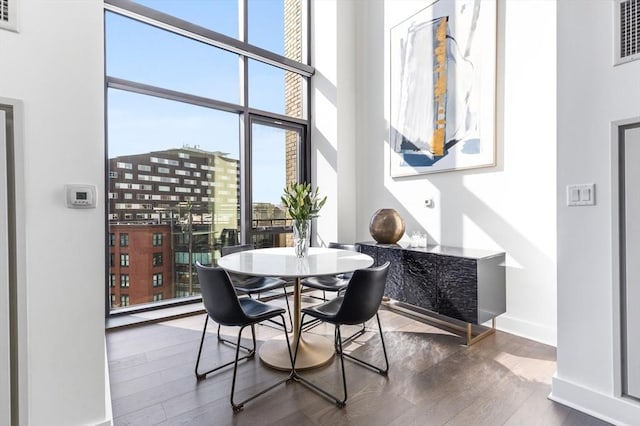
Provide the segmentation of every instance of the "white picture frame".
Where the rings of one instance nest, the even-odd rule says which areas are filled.
[[[496,142],[495,138],[497,11],[496,0],[437,0],[418,12],[393,26],[390,31],[390,130],[389,139],[392,177],[398,177],[473,168],[496,166]]]

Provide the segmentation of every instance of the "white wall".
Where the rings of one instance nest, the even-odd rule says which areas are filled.
[[[2,56],[0,96],[24,100],[24,145],[19,149],[25,154],[18,166],[25,179],[18,196],[23,204],[26,235],[19,243],[26,248],[19,261],[22,265],[24,299],[19,307],[22,327],[20,362],[26,372],[21,383],[21,424],[42,425],[79,425],[109,422],[110,414],[106,406],[104,315],[104,208],[101,199],[96,210],[72,210],[65,208],[63,190],[64,183],[89,183],[98,185],[99,194],[103,193],[104,165],[102,1],[19,0],[19,34],[0,30],[0,49]]]
[[[553,383],[552,398],[618,423],[637,424],[640,417],[640,404],[620,398],[619,304],[616,259],[617,236],[614,231],[617,215],[614,180],[615,166],[615,138],[612,130],[613,122],[640,116],[640,61],[613,67],[613,2],[596,0],[566,0],[558,3],[558,184],[558,348],[557,373]],[[597,206],[585,208],[565,207],[565,185],[576,183],[595,183]]]
[[[498,328],[551,344],[556,343],[556,290],[555,167],[555,4],[544,0],[500,3],[499,32],[499,81],[497,144],[497,167],[392,179],[389,172],[389,43],[388,36],[391,27],[429,4],[426,0],[386,1],[356,2],[356,133],[357,207],[355,211],[357,240],[370,240],[368,221],[377,209],[385,207],[396,208],[405,219],[407,232],[420,230],[429,234],[430,243],[477,248],[504,250],[507,254],[507,313],[498,318]],[[424,200],[434,198],[435,208],[424,208]],[[337,213],[350,217],[354,212],[345,210]],[[314,64],[322,74],[321,64]],[[319,173],[321,183],[325,177]]]
[[[312,159],[313,184],[319,185],[321,194],[328,197],[327,202],[320,213],[321,217],[317,220],[315,245],[327,244],[333,241],[348,243],[356,242],[356,170],[355,166],[356,146],[356,127],[355,118],[356,100],[355,83],[358,77],[355,72],[355,33],[354,28],[356,8],[356,1],[316,0],[312,2],[312,63],[317,69],[312,81],[311,136],[313,142]]]
[[[10,352],[9,345],[3,342],[9,342],[10,336],[9,272],[9,254],[8,250],[9,242],[8,226],[7,181],[5,171],[7,170],[5,132],[6,124],[5,111],[0,110],[0,341],[2,345],[0,349],[0,424],[9,424],[11,411],[10,398],[11,394],[10,383]]]

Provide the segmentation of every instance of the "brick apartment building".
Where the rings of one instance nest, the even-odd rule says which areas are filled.
[[[206,264],[215,264],[216,251],[222,245],[236,243],[239,214],[239,173],[238,160],[226,157],[224,153],[204,151],[195,147],[186,146],[182,148],[116,157],[109,160],[109,241],[110,263],[109,277],[111,304],[113,308],[199,294],[197,279],[192,265],[196,260]]]
[[[169,224],[138,224],[132,223],[111,225],[109,236],[110,260],[110,269],[109,278],[111,306],[116,307],[127,306],[131,304],[146,303],[175,297],[175,288],[173,284],[174,270],[171,246],[171,229]]]

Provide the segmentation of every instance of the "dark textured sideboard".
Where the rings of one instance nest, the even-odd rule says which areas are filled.
[[[390,266],[386,289],[386,294],[389,298],[467,323],[480,324],[492,319],[506,311],[505,253],[443,246],[431,246],[419,248],[397,245],[379,244],[375,242],[360,242],[361,252],[372,256],[376,266],[390,260]]]

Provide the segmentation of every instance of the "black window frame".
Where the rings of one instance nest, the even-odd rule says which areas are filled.
[[[240,83],[243,88],[244,97],[238,105],[212,99],[199,97],[105,75],[105,93],[111,88],[210,108],[238,114],[241,123],[240,150],[241,173],[240,186],[240,231],[242,238],[241,243],[247,243],[252,237],[252,221],[250,153],[250,128],[253,120],[261,120],[284,127],[302,128],[302,138],[300,142],[297,171],[299,181],[311,182],[311,142],[310,137],[311,115],[311,78],[316,71],[310,64],[311,0],[301,0],[303,13],[302,17],[307,33],[303,33],[305,49],[303,53],[303,62],[298,62],[287,57],[255,46],[248,43],[248,0],[238,0],[244,13],[242,17],[244,33],[238,40],[128,0],[104,0],[104,13],[114,13],[202,42],[224,49],[237,54],[244,59],[241,66],[244,80]],[[256,60],[299,75],[305,80],[304,93],[306,116],[302,119],[249,107],[248,90],[249,84],[248,65],[250,60]],[[105,297],[106,317],[112,315],[109,300],[109,287]],[[191,297],[189,301],[176,299],[175,305],[200,301],[201,297]],[[152,246],[159,247],[165,242],[161,233],[160,241],[157,245],[154,232]],[[105,149],[105,161],[108,169],[108,140]],[[141,311],[155,309],[153,306],[140,307]],[[106,203],[106,217],[109,218],[108,203]],[[109,188],[107,171],[105,188]],[[109,229],[108,218],[105,226]],[[120,267],[130,267],[129,263]],[[168,305],[164,302],[160,308]]]

